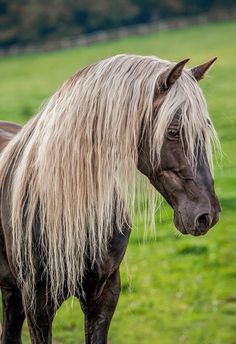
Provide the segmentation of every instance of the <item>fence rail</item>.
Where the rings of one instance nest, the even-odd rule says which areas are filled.
[[[223,21],[236,19],[236,8],[230,9],[232,10],[204,14],[192,17],[177,18],[166,21],[161,20],[161,21],[130,26],[124,27],[106,31],[99,31],[89,34],[57,39],[43,43],[29,44],[26,46],[16,45],[3,49],[0,48],[0,56],[15,55],[26,53],[40,52],[45,51],[51,51],[89,45],[95,43],[126,37],[130,35],[142,35],[154,32],[163,31],[176,28],[188,27],[193,25],[204,24],[211,22]]]

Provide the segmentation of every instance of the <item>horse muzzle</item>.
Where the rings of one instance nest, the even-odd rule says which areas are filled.
[[[194,212],[190,210],[188,213],[180,211],[175,211],[174,218],[174,223],[177,229],[183,234],[190,234],[194,236],[198,236],[206,234],[209,230],[211,228],[218,222],[220,210],[214,211],[215,212],[209,211],[202,211],[197,213],[197,215],[194,215]]]

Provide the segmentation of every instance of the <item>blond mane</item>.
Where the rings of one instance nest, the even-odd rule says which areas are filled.
[[[10,206],[12,211],[11,223],[13,239],[12,250],[19,274],[19,283],[24,284],[29,298],[33,298],[35,281],[33,249],[33,228],[36,216],[40,220],[41,238],[41,249],[47,258],[45,272],[51,283],[51,293],[55,302],[66,286],[69,294],[74,295],[86,272],[85,260],[88,255],[93,264],[104,257],[109,239],[113,233],[112,220],[115,212],[117,226],[121,230],[124,213],[130,204],[134,204],[135,188],[129,187],[135,184],[139,141],[142,130],[148,130],[153,156],[159,157],[165,132],[176,111],[181,108],[181,125],[184,130],[188,149],[187,154],[194,168],[196,147],[205,147],[210,161],[211,157],[210,135],[216,136],[208,114],[206,103],[201,90],[189,71],[185,69],[182,75],[169,91],[164,100],[155,119],[153,121],[153,105],[154,95],[159,86],[160,77],[169,67],[171,63],[155,57],[119,55],[101,61],[82,70],[65,82],[44,107],[16,136],[8,145],[1,156],[0,167],[0,181],[2,185],[7,177],[11,186]],[[23,270],[27,265],[27,275]]]

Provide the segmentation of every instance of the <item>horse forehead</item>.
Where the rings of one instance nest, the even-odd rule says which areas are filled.
[[[161,106],[165,99],[166,95],[164,92],[163,94],[159,92],[160,93],[156,93],[154,97],[153,103],[153,107],[154,109],[158,109]]]

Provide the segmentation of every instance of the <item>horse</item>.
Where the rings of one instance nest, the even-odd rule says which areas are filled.
[[[3,121],[0,121],[0,153],[6,145],[21,128],[21,126],[15,123]]]
[[[173,209],[175,226],[182,233],[197,236],[205,234],[219,220],[220,204],[215,193],[211,168],[212,162],[211,145],[220,143],[209,115],[205,98],[198,83],[206,74],[217,58],[191,69],[185,67],[189,59],[175,63],[151,56],[127,55],[123,54],[110,57],[88,66],[78,72],[68,79],[30,121],[25,124],[3,148],[0,159],[1,210],[0,235],[0,285],[2,290],[3,316],[2,344],[21,344],[21,332],[23,321],[27,318],[32,344],[52,343],[52,321],[59,307],[70,296],[77,296],[85,316],[85,344],[106,344],[110,323],[117,304],[120,292],[120,280],[119,267],[125,253],[131,231],[131,212],[137,196],[137,170],[164,197]]]

